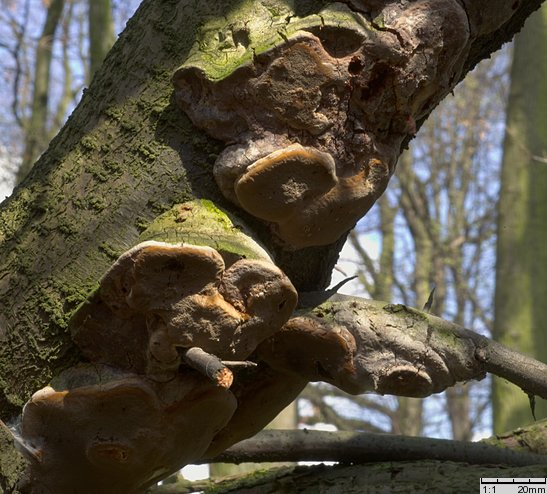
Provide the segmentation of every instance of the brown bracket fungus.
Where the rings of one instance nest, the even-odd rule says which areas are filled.
[[[332,305],[320,306],[308,314],[292,318],[282,329],[258,348],[258,356],[274,369],[285,372],[291,371],[295,374],[310,381],[323,381],[328,382],[351,394],[370,392],[415,397],[423,397],[440,392],[458,382],[474,379],[482,379],[486,375],[484,365],[474,356],[477,346],[472,339],[462,338],[456,333],[431,330],[427,319],[418,312],[408,307],[336,296]]]
[[[237,228],[230,240],[222,239],[223,248],[148,240],[123,253],[104,275],[96,291],[77,309],[69,324],[74,339],[89,363],[68,369],[32,397],[24,408],[19,444],[28,461],[28,484],[21,492],[36,494],[65,492],[121,494],[138,492],[188,463],[216,456],[233,444],[260,431],[311,381],[326,381],[350,393],[373,392],[422,397],[440,391],[458,381],[484,378],[485,369],[497,369],[504,354],[500,348],[487,349],[483,337],[440,324],[432,316],[407,307],[333,295],[325,302],[325,293],[306,293],[302,298],[302,308],[292,319],[298,296],[289,279],[270,261],[264,250],[248,241],[241,244],[251,260],[238,253]],[[196,205],[178,205],[146,233],[156,239],[161,231],[169,237],[185,236],[203,210]],[[310,157],[312,169],[328,175],[330,159],[294,145],[294,155]],[[232,223],[215,221],[215,227],[232,233]],[[195,239],[219,240],[216,236],[193,234]],[[523,359],[516,369],[530,368],[530,361]],[[545,373],[540,370],[540,392]]]
[[[451,82],[460,78],[469,37],[468,22],[464,11],[457,0],[441,0],[434,10],[426,0],[415,2],[385,2],[375,8],[375,21],[361,5],[335,3],[308,17],[289,16],[274,20],[258,7],[245,31],[246,44],[225,45],[229,36],[222,36],[223,44],[213,37],[214,30],[203,27],[202,40],[173,78],[177,104],[199,128],[228,144],[215,163],[214,174],[220,188],[226,197],[251,214],[269,223],[281,241],[290,249],[329,244],[337,240],[367,212],[386,187],[402,148],[416,132],[416,123],[423,119],[451,88]],[[260,22],[277,22],[278,39],[263,38],[272,28],[264,29]]]
[[[209,383],[199,374],[180,375],[167,384],[156,383],[142,376],[116,371],[105,366],[87,365],[70,369],[58,377],[52,385],[37,392],[25,406],[21,423],[22,451],[29,460],[28,488],[22,491],[34,494],[56,494],[74,492],[81,494],[115,494],[139,492],[200,456],[209,446],[212,439],[231,417],[236,407],[236,400],[229,391]]]
[[[224,256],[212,247],[154,241],[145,241],[125,252],[104,275],[97,290],[77,309],[70,322],[71,332],[82,353],[91,363],[66,370],[49,386],[35,393],[24,409],[21,432],[23,449],[30,462],[29,476],[32,493],[72,492],[75,485],[81,493],[123,493],[138,492],[182,466],[203,456],[216,435],[228,424],[238,406],[245,410],[244,400],[239,403],[244,375],[256,371],[256,364],[245,361],[261,342],[277,332],[293,313],[297,300],[296,291],[287,277],[271,262],[264,260],[264,251],[257,249],[259,259],[239,258],[230,250]],[[251,428],[254,433],[267,424],[259,413]],[[247,437],[248,426],[240,426],[239,436]],[[268,417],[280,410],[273,405],[268,411]],[[234,370],[228,368],[221,359],[228,359]],[[271,396],[269,401],[280,402],[279,396]]]
[[[104,276],[96,293],[78,310],[71,323],[73,338],[89,360],[148,375],[157,380],[170,380],[177,372],[182,362],[180,350],[197,347],[221,359],[244,360],[251,354],[259,343],[274,333],[288,320],[296,304],[296,291],[286,276],[274,265],[265,261],[244,259],[235,262],[226,268],[222,257],[214,248],[149,241],[138,245],[121,256]]]

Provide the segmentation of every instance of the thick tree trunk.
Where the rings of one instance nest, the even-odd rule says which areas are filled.
[[[0,208],[0,408],[3,419],[12,419],[31,395],[62,370],[82,359],[68,332],[68,321],[75,308],[96,288],[101,276],[117,257],[139,242],[139,235],[158,214],[175,205],[201,196],[235,211],[221,196],[212,176],[211,165],[222,148],[220,143],[198,131],[173,103],[171,77],[198,41],[233,39],[234,45],[219,43],[219,49],[227,56],[246,45],[244,31],[233,28],[255,18],[254,7],[262,13],[260,28],[265,32],[280,23],[297,25],[295,18],[312,14],[329,2],[298,0],[290,7],[283,0],[206,2],[178,0],[145,0],[108,56],[76,110],[27,178]],[[469,33],[459,32],[466,44],[456,47],[460,56],[454,78],[447,82],[445,72],[430,73],[426,57],[410,60],[433,85],[419,95],[418,125],[469,69],[511,37],[529,13],[539,6],[540,0],[518,3],[487,0],[480,2],[462,1],[467,10],[461,17],[469,22]],[[269,228],[243,213],[254,232],[273,252],[275,261],[301,292],[324,288],[344,238],[331,245],[294,250],[282,247],[273,237]],[[369,27],[395,44],[410,33],[393,33],[390,28],[372,21]],[[415,5],[423,12],[443,24],[442,13],[424,0]],[[348,1],[342,6],[368,15],[359,1]],[[410,114],[404,132],[415,128]],[[285,34],[277,31],[271,35],[283,42]],[[432,21],[432,32],[445,33]],[[407,84],[418,84],[413,78],[403,79]],[[446,4],[459,10],[460,2]],[[114,455],[115,449],[97,453]],[[299,381],[294,383],[295,390],[303,384]],[[414,53],[403,41],[407,53]],[[349,68],[358,70],[357,61]],[[313,20],[320,26],[321,16]]]
[[[547,9],[545,5],[541,10],[532,15],[515,41],[502,169],[498,224],[494,336],[497,340],[522,352],[540,359],[547,358],[547,332],[544,327],[547,316],[547,306],[544,302],[547,296],[547,199],[545,195],[547,184],[547,168],[544,162],[547,150],[547,61],[543,55],[547,47]],[[530,421],[532,416],[528,397],[511,384],[499,379],[493,379],[494,429],[498,432],[515,428]],[[536,400],[535,415],[538,419],[547,417],[547,401]]]
[[[55,34],[59,25],[65,3],[64,0],[53,0],[48,7],[43,29],[39,39],[35,57],[35,65],[33,85],[33,94],[30,117],[25,130],[25,146],[21,165],[17,172],[16,180],[19,184],[26,176],[37,158],[47,147],[48,133],[48,106],[50,87],[50,77],[52,57],[52,46]]]
[[[110,0],[89,0],[88,5],[89,11],[88,15],[89,23],[89,52],[90,66],[89,73],[91,79],[102,63],[105,57],[111,48],[116,38],[114,31],[114,24],[112,16],[112,6]]]

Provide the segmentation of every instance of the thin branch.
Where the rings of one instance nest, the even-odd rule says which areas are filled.
[[[335,387],[329,387],[328,392],[329,396],[332,396],[350,400],[360,407],[374,410],[386,416],[392,421],[395,417],[397,412],[390,408],[368,397],[371,395],[361,395],[353,396]],[[383,432],[379,430],[375,432]],[[324,385],[325,387],[329,385]]]
[[[505,379],[520,387],[527,393],[547,399],[547,365],[495,342],[483,337],[487,342],[485,345],[478,349],[475,355],[477,359],[483,362],[487,371]]]
[[[352,246],[356,251],[373,280],[373,286],[377,287],[378,283],[378,272],[374,265],[374,262],[362,246],[359,240],[357,233],[353,229],[349,235],[349,239]],[[367,292],[371,286],[367,287]]]
[[[350,419],[342,416],[330,405],[324,401],[326,394],[322,392],[317,386],[307,386],[301,394],[300,397],[308,400],[317,408],[319,412],[315,422],[326,422],[333,425],[339,430],[361,430],[371,432],[382,432],[381,429],[364,420]],[[331,397],[332,395],[330,388],[327,392]],[[311,420],[306,423],[311,424]],[[346,400],[349,397],[345,396]]]
[[[346,463],[360,463],[386,461],[409,461],[426,459],[461,462],[472,464],[499,464],[519,466],[547,464],[547,456],[515,451],[486,444],[427,438],[396,436],[386,434],[297,430],[286,431],[282,430],[264,430],[252,438],[236,444],[215,458],[201,460],[201,463],[229,462],[233,463],[260,462],[335,461]]]

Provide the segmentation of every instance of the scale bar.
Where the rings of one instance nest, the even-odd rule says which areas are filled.
[[[547,484],[547,478],[481,478],[481,484]]]

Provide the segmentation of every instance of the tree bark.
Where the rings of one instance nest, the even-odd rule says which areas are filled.
[[[415,492],[435,494],[441,492],[445,493],[476,492],[480,486],[480,478],[538,478],[545,477],[546,466],[512,467],[488,466],[436,461],[398,462],[382,462],[363,465],[336,465],[328,468],[323,465],[308,467],[303,466],[263,472],[260,476],[256,474],[245,478],[236,479],[212,486],[215,493],[224,494],[267,494],[283,492],[285,494],[312,494],[318,491],[325,494],[335,494],[341,492],[345,494],[360,494],[364,492],[375,494],[386,494],[406,492]],[[161,486],[149,492],[156,494],[185,494],[193,491],[173,486]]]
[[[175,1],[160,5],[148,0],[141,6],[67,124],[53,141],[30,177],[4,204],[0,214],[1,310],[0,321],[2,346],[0,350],[1,408],[6,416],[20,408],[33,392],[51,379],[52,374],[79,358],[66,330],[71,311],[86,298],[102,274],[121,253],[138,242],[139,235],[153,218],[173,204],[192,199],[195,195],[209,198],[232,209],[220,196],[210,171],[211,163],[220,148],[218,142],[198,132],[172,102],[171,76],[194,42],[194,33],[203,18],[223,15],[233,8],[232,3],[202,3],[196,8],[185,2]],[[269,240],[270,248],[277,253],[278,264],[290,275],[297,288],[310,290],[325,286],[336,258],[337,246],[314,248],[293,252],[284,252]],[[266,242],[268,230],[243,213]]]

